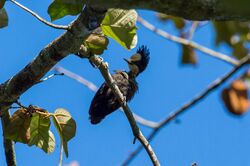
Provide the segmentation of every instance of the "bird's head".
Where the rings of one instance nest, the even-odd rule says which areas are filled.
[[[128,64],[130,71],[133,75],[137,76],[139,74],[144,71],[148,64],[150,58],[149,55],[150,54],[149,50],[146,46],[142,45],[144,46],[140,46],[137,50],[135,54],[133,55],[128,59],[124,59]]]

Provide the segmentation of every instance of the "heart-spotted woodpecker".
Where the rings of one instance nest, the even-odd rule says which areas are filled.
[[[134,55],[133,55],[128,59],[124,59],[128,64],[130,71],[126,72],[127,71],[116,71],[116,73],[112,75],[113,78],[116,84],[119,88],[122,93],[126,98],[127,102],[131,100],[138,89],[138,86],[136,81],[136,77],[145,70],[148,64],[150,58],[149,57],[149,53],[150,55],[149,49],[145,46],[140,46]],[[119,102],[116,98],[112,91],[106,83],[103,83],[95,95],[91,103],[89,110],[89,118],[92,124],[97,124],[108,115],[116,110],[121,107],[120,103]]]

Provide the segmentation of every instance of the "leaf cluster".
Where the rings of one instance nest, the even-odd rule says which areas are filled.
[[[76,125],[75,121],[71,116],[69,112],[62,108],[58,109],[53,113],[49,113],[48,111],[38,107],[31,105],[27,108],[22,107],[15,112],[10,119],[10,121],[7,125],[4,130],[4,135],[5,139],[9,139],[18,142],[26,144],[29,146],[33,146],[34,145],[42,149],[44,152],[49,153],[53,152],[55,147],[55,139],[54,135],[50,129],[51,123],[51,116],[60,136],[61,142],[63,146],[65,154],[68,158],[68,149],[67,145],[68,141],[72,139],[75,135],[76,131]]]

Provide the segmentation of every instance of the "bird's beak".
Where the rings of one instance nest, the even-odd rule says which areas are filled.
[[[130,59],[123,58],[128,64],[132,64],[132,61],[131,63]]]

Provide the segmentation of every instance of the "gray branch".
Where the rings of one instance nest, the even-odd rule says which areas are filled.
[[[10,115],[8,111],[12,103],[16,101],[23,93],[33,86],[37,84],[44,75],[58,62],[69,55],[69,54],[78,52],[79,48],[83,41],[86,36],[89,35],[94,28],[90,23],[93,18],[96,21],[94,25],[99,25],[104,16],[105,11],[97,11],[92,8],[85,8],[76,20],[71,24],[66,32],[46,46],[38,55],[38,56],[19,72],[11,78],[4,83],[0,85],[0,112],[2,123],[3,129],[9,123],[9,119]],[[7,165],[14,166],[16,165],[15,155],[13,143],[12,141],[4,139],[4,143],[5,153]]]
[[[186,103],[177,110],[173,112],[167,117],[163,120],[161,121],[159,126],[153,130],[147,138],[148,141],[150,142],[156,135],[161,129],[171,122],[178,116],[185,112],[190,108],[198,103],[216,89],[220,86],[230,78],[243,67],[246,65],[249,65],[250,61],[250,55],[248,55],[240,61],[240,63],[234,67],[234,69],[229,72],[228,73],[212,82],[206,89],[199,94],[197,95],[191,100]],[[128,157],[122,164],[122,166],[126,166],[127,165],[136,157],[138,153],[142,150],[143,146],[138,146]]]
[[[153,24],[150,23],[146,20],[139,16],[137,20],[140,23],[146,28],[150,30],[156,34],[164,38],[172,41],[178,43],[192,47],[202,52],[203,52],[212,57],[223,61],[227,63],[233,65],[237,65],[239,61],[227,55],[216,51],[212,49],[206,47],[189,39],[187,39],[173,35],[161,29],[156,28]]]
[[[53,69],[60,73],[64,74],[64,75],[77,81],[85,86],[93,92],[97,92],[98,88],[94,83],[84,78],[79,75],[60,66],[57,66]],[[147,126],[145,127],[155,128],[159,126],[159,123],[148,120],[134,113],[133,112],[134,119],[135,117],[136,122],[140,123],[142,125]],[[121,107],[120,109],[122,111],[123,111]]]
[[[14,166],[18,165],[16,163],[16,158],[14,148],[14,142],[10,140],[4,139],[3,138],[4,152],[5,152],[6,164],[9,166]],[[8,124],[10,120],[10,116],[9,112],[6,112],[5,116],[2,117],[2,128],[3,132],[6,125],[7,124]]]
[[[9,106],[12,103],[17,100],[20,95],[21,95],[39,81],[55,64],[72,53],[77,53],[85,37],[91,32],[89,26],[88,28],[90,17],[95,17],[101,14],[97,13],[92,10],[86,8],[80,15],[72,24],[69,28],[69,30],[46,46],[45,48],[41,50],[37,57],[24,68],[14,76],[8,80],[4,83],[0,85],[0,109],[5,105]]]

